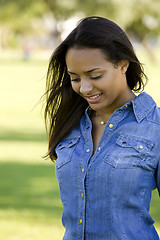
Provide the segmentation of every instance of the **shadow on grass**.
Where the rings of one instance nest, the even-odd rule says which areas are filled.
[[[13,209],[18,212],[18,211],[22,211],[26,209],[31,212],[37,211],[42,212],[45,217],[49,216],[56,219],[61,217],[62,209],[59,197],[58,186],[55,175],[54,166],[45,162],[40,165],[36,164],[28,164],[16,162],[0,162],[0,207],[3,211],[9,209]]]
[[[31,133],[28,133],[24,132],[24,134],[21,130],[21,132],[10,131],[6,131],[2,132],[2,130],[0,136],[0,141],[20,141],[31,142],[29,141],[36,142],[46,142],[47,140],[46,134],[45,132],[43,133],[38,133],[40,132],[34,133],[35,132]]]

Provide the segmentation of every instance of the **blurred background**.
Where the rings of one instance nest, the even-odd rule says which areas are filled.
[[[47,141],[44,124],[43,115],[43,102],[41,98],[45,91],[45,81],[49,59],[54,49],[76,25],[78,20],[86,16],[97,15],[108,18],[117,22],[128,34],[133,44],[139,58],[144,65],[145,72],[148,75],[149,81],[145,91],[152,95],[159,107],[160,105],[160,81],[159,77],[160,61],[160,0],[63,0],[41,0],[37,1],[31,0],[26,1],[22,0],[0,0],[0,240],[40,240],[44,239],[51,240],[57,240],[62,239],[64,230],[61,224],[62,205],[59,199],[58,186],[55,176],[54,168],[54,164],[44,159],[43,157],[47,151]],[[160,235],[160,204],[157,189],[152,193],[152,200],[150,214],[156,221],[155,226]]]

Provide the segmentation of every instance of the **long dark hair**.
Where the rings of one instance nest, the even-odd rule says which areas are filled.
[[[107,60],[113,63],[117,63],[121,60],[129,60],[129,66],[126,73],[127,83],[131,90],[135,91],[139,91],[144,89],[143,77],[147,78],[143,71],[142,65],[137,58],[132,45],[124,31],[115,23],[105,18],[93,16],[81,20],[78,25],[68,36],[55,50],[52,55],[49,64],[46,85],[46,98],[45,117],[46,127],[47,125],[49,143],[47,156],[51,158],[54,162],[56,158],[55,147],[79,122],[88,104],[85,100],[73,91],[71,85],[70,78],[68,74],[65,59],[66,53],[68,49],[74,46],[81,48],[95,48],[100,49],[105,53]]]

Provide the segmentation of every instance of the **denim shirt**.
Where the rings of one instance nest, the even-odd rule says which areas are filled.
[[[64,235],[63,240],[136,240],[140,239],[145,240],[159,240],[158,235],[153,225],[154,221],[149,213],[151,196],[152,190],[157,188],[160,195],[160,110],[152,98],[146,93],[141,93],[138,97],[115,111],[107,122],[104,131],[94,155],[92,157],[93,145],[91,132],[92,128],[92,124],[89,117],[90,111],[88,107],[78,126],[62,141],[56,146],[57,159],[55,164],[57,177],[59,185],[60,196],[63,206],[62,223],[66,230]]]

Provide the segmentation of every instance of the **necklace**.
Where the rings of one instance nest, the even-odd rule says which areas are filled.
[[[108,122],[102,121],[100,121],[101,126],[102,125],[104,125]]]
[[[101,126],[102,125],[104,125],[108,122],[106,121],[100,121]],[[96,117],[100,117],[97,115],[97,111],[96,113]]]

